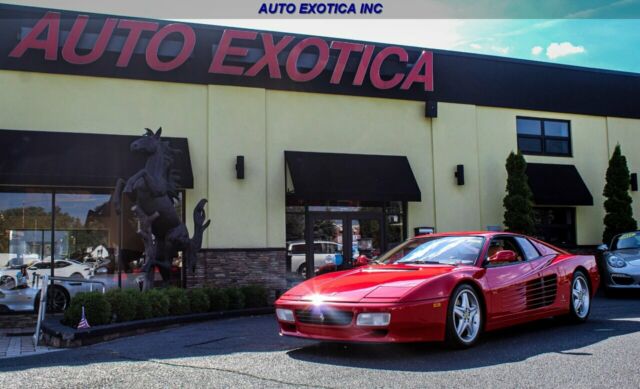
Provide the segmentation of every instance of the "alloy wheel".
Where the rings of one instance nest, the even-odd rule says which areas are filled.
[[[576,274],[573,281],[572,286],[572,299],[573,309],[575,314],[578,318],[583,319],[587,316],[589,312],[590,302],[590,293],[589,288],[587,282],[585,278],[582,274]]]
[[[460,340],[467,343],[473,342],[480,332],[481,316],[480,306],[477,298],[473,292],[469,289],[462,289],[456,297],[453,310],[453,322],[455,332]]]

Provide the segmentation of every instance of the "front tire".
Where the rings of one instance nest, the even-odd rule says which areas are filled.
[[[57,313],[64,312],[68,306],[70,301],[70,297],[68,293],[62,288],[58,286],[52,286],[47,293],[47,312]]]
[[[446,329],[446,342],[450,347],[459,349],[473,346],[479,338],[483,327],[483,312],[477,292],[469,285],[464,284],[457,287],[452,294],[448,305]]]
[[[591,304],[591,291],[588,279],[584,272],[578,269],[574,274],[571,282],[570,309],[568,317],[569,321],[575,323],[581,323],[587,320],[590,312]]]

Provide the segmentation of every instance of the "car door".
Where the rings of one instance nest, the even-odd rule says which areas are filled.
[[[522,248],[525,255],[532,266],[532,274],[526,285],[526,310],[531,314],[543,313],[551,309],[557,297],[559,285],[559,280],[555,267],[550,267],[549,264],[555,257],[555,255],[544,254],[539,252],[531,241],[524,237],[517,237],[516,239]]]
[[[490,290],[489,295],[491,302],[490,309],[488,313],[490,319],[495,322],[499,322],[517,320],[526,309],[526,283],[535,273],[531,262],[525,260],[526,258],[522,250],[515,239],[513,235],[495,236],[489,244],[489,249],[487,253],[487,257],[492,255],[492,249],[496,251],[503,250],[511,250],[515,252],[519,261],[502,264],[494,265],[489,264],[485,259],[484,265],[486,269],[485,277]]]

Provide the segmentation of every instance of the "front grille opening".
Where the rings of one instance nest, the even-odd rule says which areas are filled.
[[[630,285],[634,283],[634,279],[630,276],[623,274],[613,274],[612,273],[611,278],[613,282],[614,283],[618,285]]]
[[[295,332],[296,330],[296,325],[294,324],[285,323],[281,323],[282,329],[285,331],[291,332]]]
[[[314,307],[310,309],[300,310],[295,310],[296,317],[299,322],[307,324],[326,325],[331,326],[336,325],[350,325],[353,319],[353,312],[349,311],[344,311],[323,307]]]
[[[373,337],[383,337],[387,336],[388,332],[388,330],[384,329],[377,329],[372,331],[371,331],[370,335]]]

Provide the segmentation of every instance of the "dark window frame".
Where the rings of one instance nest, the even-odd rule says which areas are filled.
[[[516,128],[517,140],[521,139],[531,139],[540,141],[542,150],[541,152],[529,151],[521,150],[519,146],[517,147],[523,154],[528,155],[553,156],[560,157],[573,157],[571,121],[569,120],[540,118],[521,116],[516,116]],[[517,123],[518,119],[540,121],[541,135],[522,134],[518,133]],[[545,126],[545,122],[549,122],[566,123],[568,133],[567,137],[546,135]],[[546,140],[566,141],[568,145],[568,153],[558,153],[546,151]]]

